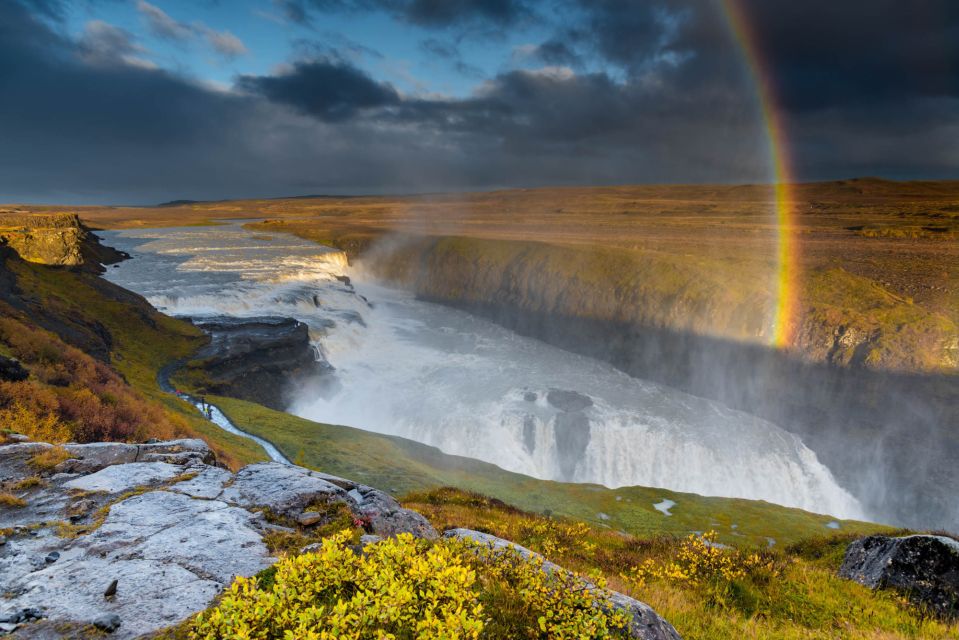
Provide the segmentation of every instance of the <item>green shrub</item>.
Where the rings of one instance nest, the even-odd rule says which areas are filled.
[[[190,636],[196,640],[211,640],[229,637],[273,639],[294,638],[305,640],[387,638],[586,638],[602,638],[620,635],[629,621],[621,614],[607,613],[596,595],[575,576],[545,573],[540,561],[523,559],[513,551],[496,550],[459,540],[424,541],[407,534],[366,546],[361,555],[350,548],[353,533],[345,531],[325,539],[319,552],[283,558],[268,575],[236,579],[218,605],[197,617]]]

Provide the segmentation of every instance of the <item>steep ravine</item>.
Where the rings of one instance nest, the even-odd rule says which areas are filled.
[[[395,238],[369,245],[353,260],[372,275],[415,292],[421,299],[453,306],[492,320],[519,333],[582,354],[606,360],[631,375],[660,382],[763,417],[796,432],[852,491],[880,514],[906,525],[922,519],[946,526],[959,522],[959,508],[947,488],[959,485],[959,473],[952,462],[959,454],[959,436],[949,425],[959,425],[959,377],[947,373],[955,366],[956,330],[946,318],[906,305],[860,278],[839,272],[809,276],[819,295],[803,315],[794,353],[763,347],[771,294],[759,287],[749,295],[724,286],[724,272],[706,278],[675,268],[626,256],[529,243],[447,238]],[[877,328],[881,313],[902,316],[898,331],[885,333]],[[870,313],[852,313],[841,306],[851,290]],[[896,491],[877,490],[878,485],[899,487]]]

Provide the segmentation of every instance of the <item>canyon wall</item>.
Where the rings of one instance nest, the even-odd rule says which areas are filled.
[[[524,326],[526,333],[550,333],[556,324],[600,324],[627,331],[631,340],[649,333],[662,342],[664,333],[682,335],[684,340],[728,341],[754,347],[770,344],[777,292],[767,266],[696,256],[602,248],[458,237],[390,237],[380,241],[361,253],[363,264],[377,277],[408,288],[425,299],[473,309],[510,325],[544,323],[544,327]],[[877,282],[834,268],[804,273],[802,305],[795,319],[795,338],[787,350],[792,357],[808,362],[899,373],[955,373],[959,364],[959,327],[945,315],[928,311],[882,288]]]
[[[772,287],[718,266],[663,257],[526,242],[451,237],[429,238],[394,237],[368,247],[357,263],[377,277],[414,291],[419,298],[460,308],[528,336],[611,363],[631,375],[659,382],[765,417],[798,434],[876,516],[892,522],[938,521],[949,522],[959,518],[959,507],[944,487],[958,486],[959,476],[952,461],[959,452],[959,378],[955,377],[957,330],[950,320],[890,294],[872,281],[835,269],[809,274],[805,283],[813,299],[802,311],[795,342],[787,351],[768,347]]]
[[[0,215],[0,237],[25,260],[48,265],[73,266],[83,264],[84,260],[81,250],[81,246],[85,233],[76,214],[25,214],[9,213]]]

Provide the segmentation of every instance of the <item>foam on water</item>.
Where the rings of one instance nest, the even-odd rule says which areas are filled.
[[[537,477],[599,483],[612,487],[642,485],[706,494],[760,499],[843,517],[864,517],[860,506],[798,438],[769,422],[725,406],[629,376],[604,363],[566,352],[455,310],[415,300],[410,294],[371,284],[354,272],[356,291],[335,278],[349,272],[344,255],[291,237],[264,238],[232,225],[223,227],[111,232],[105,241],[135,256],[107,274],[115,282],[140,293],[165,312],[185,315],[292,316],[308,324],[320,350],[336,369],[334,383],[303,393],[290,411],[307,418],[401,436]],[[569,390],[590,396],[594,404],[582,412],[589,421],[589,440],[570,477],[564,477],[555,421],[559,411],[545,400],[549,389]]]

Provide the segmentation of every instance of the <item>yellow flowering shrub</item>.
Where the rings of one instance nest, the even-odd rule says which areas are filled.
[[[765,558],[758,553],[744,554],[735,549],[727,548],[717,544],[718,535],[714,530],[701,535],[690,535],[679,548],[673,559],[665,562],[657,562],[649,558],[642,564],[633,567],[620,576],[633,586],[641,586],[651,579],[663,580],[691,584],[701,584],[714,581],[731,582],[749,577],[758,578],[775,577],[778,571],[772,558]]]
[[[525,560],[513,551],[496,551],[460,540],[423,541],[406,534],[366,546],[362,555],[351,549],[352,533],[345,531],[324,539],[320,551],[287,557],[259,578],[237,578],[217,605],[196,618],[190,636],[195,640],[232,638],[256,640],[403,639],[549,638],[604,638],[617,636],[630,622],[624,615],[606,611],[600,598],[574,575],[544,572],[541,560]]]
[[[595,588],[591,588],[577,575],[560,570],[552,572],[544,570],[544,561],[541,557],[525,558],[515,551],[507,549],[496,549],[467,541],[452,542],[467,552],[477,570],[484,591],[482,600],[489,614],[486,638],[543,638],[558,639],[623,637],[631,619],[625,613],[607,610],[605,599],[596,590],[606,586],[603,580],[594,581]]]
[[[515,540],[527,547],[550,557],[554,557],[561,554],[575,553],[587,556],[595,551],[596,545],[588,540],[587,534],[591,532],[589,526],[582,522],[567,522],[544,518],[522,518],[518,523],[513,534],[509,539]]]
[[[365,548],[365,554],[357,555],[350,547],[351,533],[347,531],[325,539],[319,552],[287,557],[278,563],[270,585],[261,586],[256,578],[237,578],[217,607],[200,615],[196,621],[191,638],[212,640],[223,638],[306,640],[348,639],[437,638],[463,639],[478,638],[483,628],[482,609],[474,590],[475,572],[452,550],[442,545],[430,545],[407,534]]]

